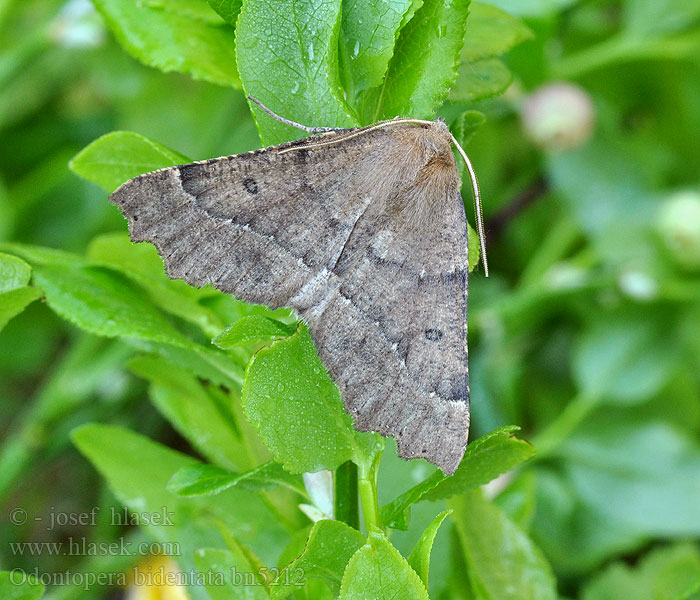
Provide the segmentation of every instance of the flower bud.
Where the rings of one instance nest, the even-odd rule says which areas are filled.
[[[581,145],[589,139],[593,129],[595,114],[592,102],[587,92],[580,87],[567,83],[550,83],[539,88],[526,98],[521,109],[521,120],[526,134],[537,146],[550,151],[559,151],[572,149]]]
[[[51,27],[50,31],[54,42],[58,45],[70,48],[97,47],[103,44],[105,40],[105,30],[104,23],[94,6],[89,0],[69,0],[60,10]]]
[[[661,238],[675,261],[684,268],[691,270],[700,270],[700,193],[689,190],[675,193],[663,202],[659,212],[658,227]]]

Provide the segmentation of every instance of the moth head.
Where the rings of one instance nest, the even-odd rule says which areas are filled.
[[[388,211],[399,216],[404,227],[414,228],[423,226],[428,222],[433,211],[440,211],[446,202],[454,201],[454,195],[459,192],[460,182],[459,174],[452,150],[451,136],[446,124],[442,120],[419,126],[407,125],[400,131],[401,142],[394,161],[403,163],[401,169],[402,177],[387,207]]]

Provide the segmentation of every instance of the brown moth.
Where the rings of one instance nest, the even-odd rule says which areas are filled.
[[[471,165],[443,121],[396,119],[357,129],[307,128],[270,114],[279,120],[321,135],[242,154],[166,168],[136,177],[123,185],[109,197],[127,217],[132,241],[150,241],[157,247],[171,278],[180,278],[197,287],[208,284],[248,302],[295,309],[308,326],[321,359],[339,388],[345,405],[359,431],[375,431],[395,437],[401,458],[426,458],[448,474],[454,473],[465,451],[469,425],[469,389],[467,355],[467,224],[460,189],[461,182],[452,150],[453,141],[465,159],[478,203],[478,189]],[[477,209],[477,220],[483,249],[481,214]]]

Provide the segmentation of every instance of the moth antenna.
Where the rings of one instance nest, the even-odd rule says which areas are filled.
[[[395,118],[395,119],[380,122],[373,125],[348,131],[332,138],[333,139],[317,142],[313,142],[302,146],[287,148],[278,152],[280,154],[301,150],[305,150],[338,144],[352,138],[364,135],[372,131],[392,126],[398,124],[406,124],[433,125],[433,121],[403,118]],[[330,131],[338,131],[338,129],[330,129]]]
[[[254,103],[267,114],[279,122],[292,127],[305,131],[310,134],[322,133],[324,132],[335,131],[339,128],[323,127],[309,127],[280,116],[275,113],[261,102],[248,94],[247,98]]]
[[[477,177],[471,162],[466,153],[453,135],[450,133],[453,142],[459,153],[463,159],[468,171],[472,185],[474,204],[474,209],[481,254],[481,258],[484,268],[485,277],[488,277],[488,266],[485,241],[485,231],[483,221],[483,216],[480,191]]]

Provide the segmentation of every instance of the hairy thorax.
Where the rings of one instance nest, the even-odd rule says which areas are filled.
[[[402,178],[394,183],[392,193],[388,194],[387,213],[398,217],[402,227],[410,229],[420,228],[431,222],[433,215],[444,210],[448,202],[455,202],[455,194],[460,188],[460,178],[453,152],[449,130],[443,121],[435,121],[430,126],[407,127],[393,133],[397,138],[398,143],[393,149],[391,160],[394,165],[394,172],[401,172]]]

